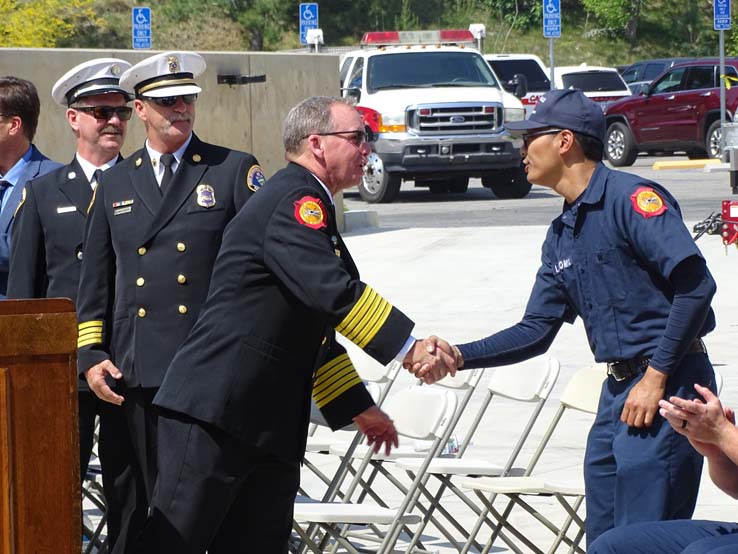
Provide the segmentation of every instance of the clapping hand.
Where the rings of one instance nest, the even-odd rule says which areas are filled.
[[[425,339],[416,342],[407,354],[403,362],[403,366],[419,379],[427,384],[435,383],[449,374],[454,377],[458,368],[464,363],[457,348],[446,341],[435,336],[431,336]]]

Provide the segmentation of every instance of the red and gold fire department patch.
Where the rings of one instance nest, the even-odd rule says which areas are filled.
[[[652,189],[647,187],[639,187],[631,196],[631,201],[636,212],[647,218],[658,216],[664,213],[668,208],[659,194]]]
[[[295,216],[298,222],[313,229],[319,229],[326,226],[325,219],[326,219],[324,209],[321,199],[309,196],[305,196],[295,202]]]

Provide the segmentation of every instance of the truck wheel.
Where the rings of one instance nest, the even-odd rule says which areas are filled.
[[[620,122],[615,122],[608,127],[606,135],[605,146],[605,152],[607,158],[613,166],[620,167],[633,165],[637,157],[638,152],[634,144],[633,138],[629,130],[626,125]]]
[[[722,132],[720,120],[716,120],[708,128],[705,138],[705,148],[708,158],[720,158],[722,154],[721,145]]]
[[[490,189],[498,199],[515,199],[525,197],[529,192],[532,185],[527,179],[524,171],[522,167],[499,170],[494,175],[482,177],[482,182],[483,186]]]
[[[376,153],[371,153],[368,158],[362,181],[359,185],[359,192],[362,199],[369,203],[390,203],[394,201],[399,194],[401,183],[401,178],[386,171],[382,161]]]

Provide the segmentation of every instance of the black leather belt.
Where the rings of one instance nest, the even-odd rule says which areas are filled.
[[[607,373],[612,376],[617,381],[623,381],[641,374],[647,369],[651,359],[650,357],[638,357],[633,359],[607,363]],[[686,353],[706,353],[706,347],[701,339],[695,339]]]

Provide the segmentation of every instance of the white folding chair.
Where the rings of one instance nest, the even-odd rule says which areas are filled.
[[[561,396],[559,406],[529,464],[523,477],[495,477],[463,478],[458,485],[473,490],[484,507],[496,520],[491,536],[482,552],[488,552],[499,535],[514,552],[529,552],[542,553],[544,552],[510,522],[509,516],[514,506],[520,506],[553,533],[556,537],[548,552],[554,552],[563,541],[570,547],[570,552],[585,552],[578,546],[584,534],[584,522],[577,512],[584,499],[584,486],[581,478],[574,483],[558,482],[532,474],[552,435],[567,409],[590,413],[596,413],[603,380],[606,376],[603,364],[577,371],[567,384]],[[563,524],[556,525],[524,499],[528,496],[546,496],[555,498],[567,514]],[[501,514],[489,500],[489,496],[504,495],[510,499],[506,507]],[[522,550],[500,532],[505,529],[525,546],[527,550]],[[578,530],[574,539],[566,535],[572,524],[576,524]],[[475,536],[471,534],[462,552],[467,553]]]
[[[92,455],[88,465],[87,471],[81,486],[83,514],[82,520],[83,526],[82,532],[85,544],[83,546],[83,554],[101,553],[107,552],[108,540],[106,531],[107,517],[107,506],[102,484],[102,476],[100,462],[98,455],[98,445],[100,421],[97,416],[94,430]]]
[[[389,462],[393,464],[396,459],[411,457],[419,463],[426,457],[429,445],[427,441],[417,441],[407,444],[402,444],[393,450],[389,455],[383,454],[371,457],[369,466],[371,470],[369,475],[365,480],[362,473],[353,464],[348,467],[354,478],[347,492],[352,495],[356,489],[360,487],[360,493],[355,502],[360,504],[366,495],[372,496],[377,503],[382,504],[381,498],[373,492],[373,487],[376,477],[381,475],[399,490],[401,494],[405,494],[407,489],[405,485],[384,466]],[[445,435],[441,439],[444,445],[448,443],[483,374],[483,369],[458,372],[455,377],[448,376],[437,383],[433,386],[455,391],[459,396],[456,411],[446,429]],[[355,449],[353,453],[349,453],[341,444],[335,444],[331,447],[330,452],[344,459],[350,458],[356,461],[363,461],[366,457],[368,449],[367,445],[361,445]],[[467,444],[471,437],[467,436]],[[418,386],[423,384],[418,380]]]
[[[390,526],[381,538],[381,544],[377,552],[386,553],[394,546],[404,526],[419,522],[419,517],[407,513],[408,507],[413,504],[417,494],[417,486],[423,476],[424,467],[409,487],[398,508],[392,509],[378,505],[337,503],[296,502],[294,515],[295,523],[294,528],[309,549],[316,553],[323,551],[302,528],[299,524],[317,524],[339,544],[350,552],[357,553],[357,549],[338,527],[343,525],[356,524]],[[457,399],[453,392],[426,387],[412,387],[389,396],[383,408],[393,419],[398,432],[404,438],[433,441],[424,461],[425,467],[443,447],[442,439],[456,411]],[[366,464],[372,456],[371,450],[365,459]],[[371,540],[373,535],[364,538]]]
[[[416,546],[424,529],[429,522],[459,550],[462,546],[457,540],[434,516],[436,510],[465,538],[469,533],[440,501],[447,488],[478,515],[482,510],[453,483],[451,479],[469,475],[482,476],[497,476],[509,474],[558,378],[560,365],[556,358],[541,356],[519,364],[495,368],[488,384],[486,394],[455,457],[435,457],[427,468],[427,475],[435,477],[441,484],[433,495],[422,481],[420,489],[428,505],[419,503],[418,507],[425,516],[408,547],[408,552]],[[490,412],[489,408],[494,397],[520,402],[532,403],[533,407],[526,423],[506,460],[501,465],[488,460],[470,459],[464,455],[484,416]],[[417,459],[403,458],[396,461],[396,467],[405,470],[412,480],[421,466]],[[522,474],[522,469],[516,469]]]

